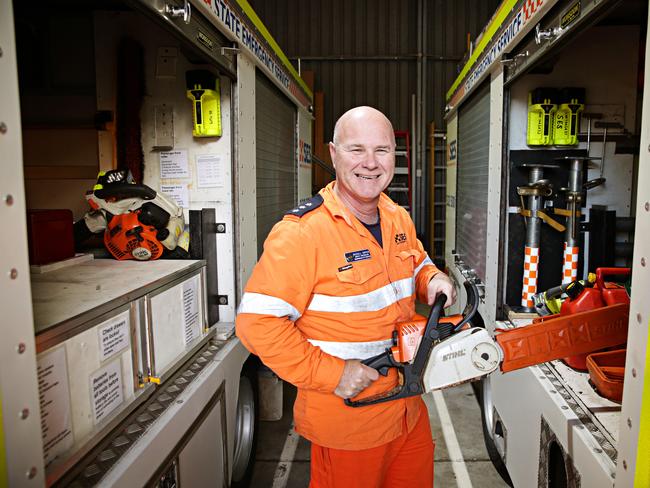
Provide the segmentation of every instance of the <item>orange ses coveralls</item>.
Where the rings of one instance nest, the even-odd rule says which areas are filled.
[[[415,296],[426,303],[428,282],[438,271],[417,239],[413,224],[407,212],[382,193],[379,204],[383,249],[367,229],[336,199],[333,189],[334,183],[330,183],[318,195],[285,216],[271,231],[264,245],[264,252],[245,288],[236,322],[237,335],[246,347],[282,378],[298,387],[294,418],[296,431],[317,445],[335,449],[358,450],[373,448],[397,439],[406,429],[410,432],[418,420],[422,403],[418,396],[359,408],[348,407],[334,392],[342,375],[345,359],[363,359],[381,353],[388,347],[396,323],[413,318]],[[397,374],[393,368],[387,378],[382,376],[355,399],[386,391],[396,386]]]

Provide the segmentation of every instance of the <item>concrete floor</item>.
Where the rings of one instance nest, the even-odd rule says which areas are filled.
[[[444,488],[458,486],[464,488],[475,486],[483,488],[498,488],[507,487],[494,468],[485,449],[482,431],[480,410],[471,385],[465,384],[441,392],[450,417],[464,463],[450,457],[449,451],[453,451],[453,445],[448,448],[443,433],[439,414],[431,393],[424,397],[428,407],[433,436],[436,441],[435,460],[435,486]],[[287,444],[287,437],[291,429],[292,421],[292,407],[295,396],[295,389],[292,385],[284,384],[284,414],[281,420],[273,422],[260,422],[260,428],[256,459],[251,486],[255,488],[307,488],[309,484],[310,442],[300,437],[295,448],[295,454],[291,457],[291,449],[285,449],[285,444],[292,446],[291,439]],[[469,478],[463,478],[462,470],[464,465]],[[460,475],[460,479],[455,478],[454,463]],[[284,448],[286,460],[281,456]]]

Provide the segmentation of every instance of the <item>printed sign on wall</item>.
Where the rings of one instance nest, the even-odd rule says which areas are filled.
[[[52,351],[39,355],[37,361],[37,371],[39,390],[39,400],[41,412],[41,425],[45,465],[48,466],[60,454],[71,448],[74,442],[72,431],[70,398],[65,347],[60,347]]]

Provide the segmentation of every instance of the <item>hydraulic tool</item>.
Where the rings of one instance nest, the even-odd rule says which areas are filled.
[[[390,368],[397,368],[399,380],[396,387],[386,392],[359,400],[346,399],[345,403],[354,408],[419,395],[481,378],[499,369],[504,373],[575,354],[581,354],[624,343],[627,335],[629,304],[617,304],[589,311],[547,319],[540,323],[507,330],[498,330],[494,338],[485,328],[471,327],[471,320],[478,307],[478,290],[474,283],[466,282],[467,305],[462,315],[440,318],[447,298],[441,294],[437,298],[427,319],[418,319],[398,324],[393,339],[394,345],[383,353],[362,361],[366,365],[373,368],[386,377]]]

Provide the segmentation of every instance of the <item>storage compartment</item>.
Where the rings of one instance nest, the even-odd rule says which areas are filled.
[[[633,207],[635,203],[639,152],[640,86],[638,74],[640,59],[640,26],[623,11],[613,10],[596,24],[570,35],[516,76],[506,77],[503,173],[507,179],[501,220],[506,226],[502,248],[500,286],[496,294],[504,312],[518,326],[526,325],[536,315],[536,307],[545,300],[541,294],[561,284],[586,279],[600,267],[604,269],[595,288],[587,291],[609,296],[608,303],[629,302],[625,288],[606,283],[613,267],[629,266],[631,262]],[[602,449],[612,458],[619,435],[620,412],[618,384],[602,383],[599,388],[608,390],[606,397],[596,391],[591,383],[584,356],[570,358],[570,365],[583,371],[577,371],[560,361],[554,361],[541,368],[555,381],[554,391],[561,391],[572,412],[585,422],[589,419]],[[573,145],[568,146],[551,134],[545,145],[531,145],[527,135],[531,96],[541,88],[561,91],[567,87],[584,90],[584,105],[569,114],[580,122]],[[610,231],[606,232],[598,216],[605,212],[615,213]],[[604,247],[601,240],[611,238],[610,253],[591,252]],[[512,59],[535,43],[531,40],[510,54]],[[571,304],[566,302],[563,313]],[[618,227],[617,221],[627,223]]]
[[[92,260],[32,276],[32,285],[43,437],[48,478],[55,479],[67,469],[69,460],[78,458],[90,449],[126,415],[150,394],[154,387],[149,382],[158,382],[161,376],[173,372],[195,348],[202,344],[208,333],[205,307],[204,262],[191,260],[139,262],[133,261]]]
[[[525,308],[532,313],[530,296],[527,306],[521,295],[542,292],[572,279],[584,279],[598,267],[628,266],[633,238],[629,230],[620,229],[610,234],[615,255],[606,255],[607,262],[590,259],[590,249],[605,237],[600,224],[591,219],[590,210],[615,211],[615,218],[620,221],[631,218],[638,153],[639,86],[638,82],[640,30],[638,25],[616,25],[606,20],[587,29],[565,46],[557,47],[528,72],[511,81],[507,88],[509,95],[505,172],[508,176],[507,213],[503,217],[507,225],[507,244],[504,248],[505,277],[505,303],[509,309]],[[577,110],[574,116],[580,122],[575,144],[569,147],[552,142],[542,147],[529,145],[527,139],[527,123],[530,111],[529,96],[541,88],[549,88],[561,93],[567,87],[584,90],[584,109]],[[529,263],[524,248],[535,248],[536,263]],[[576,218],[569,217],[575,204]],[[522,215],[521,210],[534,214],[528,216]],[[534,268],[534,277],[526,270]]]

